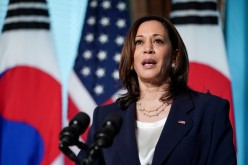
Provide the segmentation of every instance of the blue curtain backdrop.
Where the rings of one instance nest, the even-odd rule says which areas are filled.
[[[248,151],[248,143],[246,139],[248,138],[248,125],[245,119],[248,118],[248,86],[246,83],[248,80],[248,31],[246,30],[248,25],[248,2],[245,0],[235,0],[237,1],[226,0],[226,26],[225,35],[227,47],[227,51],[230,71],[231,73],[233,93],[236,130],[237,141],[238,163],[240,165],[244,165],[248,164],[248,158],[246,155]],[[83,23],[86,9],[87,0],[75,0],[71,1],[63,0],[47,0],[49,8],[53,35],[57,53],[57,58],[62,76],[63,94],[63,115],[65,120],[67,101],[67,83],[69,74],[72,68],[73,64],[75,58],[80,36],[82,24]],[[0,0],[0,30],[2,29],[4,18],[7,10],[8,0]]]
[[[230,0],[227,0],[226,7],[226,13],[227,11],[226,20],[226,32],[225,30],[226,38],[227,50],[229,65],[230,70],[231,74],[233,93],[234,102],[235,110],[234,108],[235,116],[236,129],[238,160],[239,165],[248,165],[248,159],[247,155],[248,149],[248,144],[247,140],[248,136],[248,125],[246,121],[248,116],[248,87],[247,83],[248,79],[248,30],[247,32],[248,14],[247,10],[248,8],[248,4],[247,0],[238,0],[234,1]]]

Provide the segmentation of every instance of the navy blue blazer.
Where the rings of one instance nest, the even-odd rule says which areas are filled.
[[[163,164],[170,165],[233,165],[237,164],[235,148],[233,142],[233,133],[229,118],[229,102],[226,100],[210,94],[197,93],[184,93],[174,98],[168,117],[156,146],[152,163],[154,165],[159,165]],[[118,112],[123,119],[122,125],[120,131],[109,148],[103,149],[98,159],[94,164],[119,165],[140,165],[135,131],[136,127],[136,108],[135,103],[131,104],[126,110],[121,110],[116,103],[98,107],[94,110],[93,121],[90,131],[89,131],[87,143],[92,144],[94,132],[102,125],[106,115],[112,112]],[[77,159],[81,161],[85,159],[85,155],[84,151],[80,151]]]

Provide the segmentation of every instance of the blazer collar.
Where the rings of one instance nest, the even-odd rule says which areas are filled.
[[[119,148],[121,149],[121,153],[125,159],[126,164],[140,164],[138,152],[136,137],[136,105],[137,104],[133,103],[125,110],[121,110],[120,113],[120,114],[123,118],[122,127],[119,134],[119,137],[121,141],[121,143],[119,143]]]
[[[194,107],[191,99],[188,94],[183,94],[176,97],[173,101],[170,112],[158,142],[155,149],[154,156],[152,164],[161,164],[167,159],[169,155],[173,150],[174,148],[185,135],[192,127],[192,122],[190,118],[187,114]],[[120,114],[123,118],[122,128],[119,133],[118,139],[119,143],[118,147],[122,149],[121,153],[125,159],[124,161],[128,164],[140,164],[138,153],[137,143],[136,138],[136,103],[132,103],[126,110],[120,110]]]
[[[192,127],[193,124],[191,119],[187,114],[187,113],[194,108],[192,101],[189,96],[188,94],[181,94],[174,99],[172,104],[171,109],[164,127],[162,131],[161,135],[156,146],[153,159],[153,163],[151,164],[161,164],[167,159],[169,155],[173,150],[174,148]]]

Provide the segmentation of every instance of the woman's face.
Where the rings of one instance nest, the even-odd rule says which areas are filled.
[[[136,72],[138,76],[139,81],[146,82],[154,84],[158,84],[162,81],[163,81],[165,70],[164,72],[165,61],[166,57],[171,55],[172,51],[172,48],[171,43],[168,36],[167,31],[161,23],[155,20],[150,20],[152,21],[143,22],[139,27],[135,38],[135,42],[134,61],[133,65]]]

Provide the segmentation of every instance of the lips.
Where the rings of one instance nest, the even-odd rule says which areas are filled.
[[[154,66],[154,64],[155,66],[157,62],[155,60],[151,59],[145,59],[142,61],[142,65],[147,68],[150,68]]]

